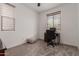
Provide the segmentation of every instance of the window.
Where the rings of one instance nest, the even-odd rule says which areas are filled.
[[[54,16],[48,16],[48,27],[51,28],[55,25],[54,24],[53,21],[54,23],[53,17]]]
[[[5,4],[1,4],[1,31],[15,31],[15,24],[14,11],[15,7],[12,5],[7,3]]]
[[[61,26],[59,25],[61,25],[60,21],[61,17],[61,12],[59,11],[57,12],[55,12],[47,15],[48,17],[48,28],[53,28],[54,27],[58,30],[62,29],[60,28]]]

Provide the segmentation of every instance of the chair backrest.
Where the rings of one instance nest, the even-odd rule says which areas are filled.
[[[51,31],[56,32],[56,28],[50,28]]]
[[[50,30],[46,30],[48,40],[49,39],[55,39],[56,37],[55,31]]]

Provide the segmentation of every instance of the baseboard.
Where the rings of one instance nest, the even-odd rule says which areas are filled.
[[[73,45],[66,44],[62,43],[60,43],[60,45],[71,46],[69,47],[74,47],[78,49],[78,47]]]
[[[9,49],[16,47],[25,43],[26,42],[22,42],[17,44],[16,44],[9,47],[6,48]]]
[[[73,47],[74,47],[79,49],[79,47],[78,47],[74,45],[67,44],[59,42],[61,43],[58,44],[63,45]],[[40,38],[38,39],[43,40],[45,39],[40,39]]]
[[[17,44],[12,45],[6,48],[9,49],[10,49],[18,46],[26,43],[27,39],[26,41],[21,42]]]

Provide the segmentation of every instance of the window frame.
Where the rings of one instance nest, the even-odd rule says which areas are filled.
[[[47,18],[50,16],[53,16],[53,27],[55,27],[54,24],[54,19],[55,21],[54,16],[60,14],[60,29],[56,29],[59,30],[61,30],[61,11],[56,11],[58,12],[55,12],[47,14]],[[48,21],[47,24],[47,28],[49,28],[48,25]],[[48,20],[49,19],[47,19],[47,20]]]
[[[15,17],[11,17],[6,15],[7,16],[1,15],[0,14],[1,19],[0,17],[1,21],[0,19],[1,23],[1,31],[15,31]],[[3,25],[4,19],[3,20],[4,17],[8,19],[8,18],[12,20],[12,29],[6,29],[2,28],[5,26],[3,26],[4,24]],[[11,6],[13,8],[15,8],[15,6],[9,3],[4,3],[1,5],[5,5],[3,4]]]
[[[10,17],[6,16],[1,16],[1,31],[15,31],[15,18]],[[7,30],[3,29],[3,17],[10,18],[12,18],[13,22],[13,29],[12,30],[8,29]]]

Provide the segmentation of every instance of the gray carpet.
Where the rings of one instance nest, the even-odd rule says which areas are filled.
[[[73,47],[65,45],[58,45],[54,47],[50,46],[47,47],[47,44],[42,40],[38,40],[38,41],[32,44],[25,43],[25,44],[19,46],[6,50],[6,56],[79,56],[79,50],[75,47]]]

